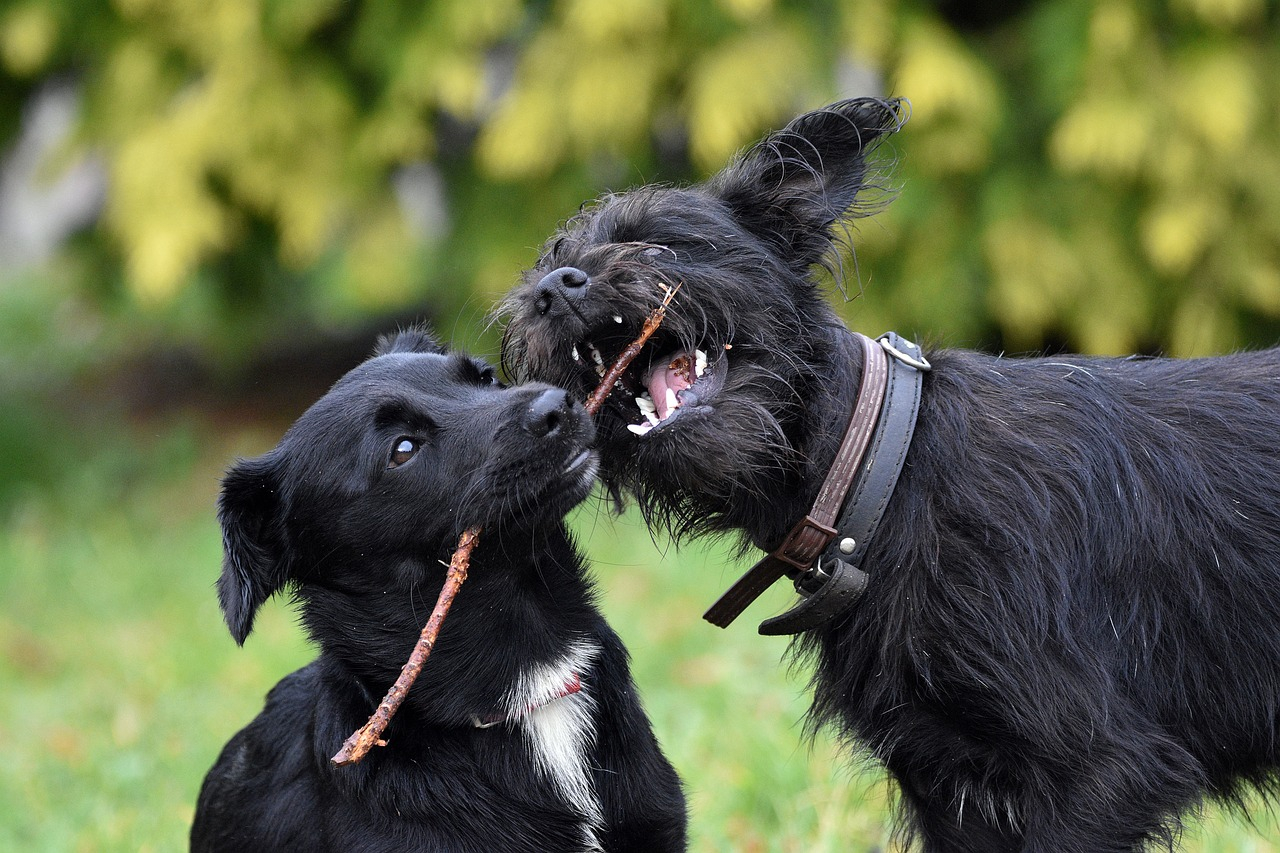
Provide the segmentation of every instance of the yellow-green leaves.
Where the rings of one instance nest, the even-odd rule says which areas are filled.
[[[144,113],[111,144],[110,192],[106,223],[122,244],[130,288],[144,302],[162,302],[172,297],[204,259],[234,246],[242,217],[253,214],[272,222],[278,231],[280,256],[287,264],[302,267],[316,260],[348,200],[346,151],[354,111],[341,86],[335,86],[324,68],[294,69],[269,50],[238,50],[218,55],[164,100],[157,111]],[[121,67],[125,80],[149,77],[142,59],[136,68]],[[119,91],[122,100],[129,101],[133,92]]]
[[[906,28],[896,72],[896,91],[909,98],[912,105],[911,129],[918,132],[921,167],[931,171],[966,173],[976,172],[986,166],[991,155],[991,143],[1001,117],[1003,96],[995,76],[985,61],[977,56],[953,33],[934,21],[920,19]]]
[[[922,4],[905,0],[545,0],[17,0],[0,13],[0,72],[32,89],[43,75],[73,72],[84,87],[83,127],[58,156],[93,149],[107,165],[110,196],[97,235],[104,259],[122,264],[121,292],[146,306],[218,305],[217,293],[274,300],[262,310],[329,315],[403,309],[425,295],[445,311],[489,302],[506,288],[555,224],[593,194],[649,181],[705,178],[752,141],[801,112],[842,97],[895,94],[911,101],[911,120],[879,150],[875,178],[899,195],[887,211],[853,230],[857,260],[844,262],[851,320],[956,342],[1030,350],[1052,344],[1109,353],[1149,347],[1182,353],[1236,345],[1243,333],[1280,335],[1280,36],[1269,0],[1042,0],[988,21],[989,4]],[[429,169],[441,184],[430,230],[416,226],[392,186],[404,169]],[[183,301],[211,282],[213,294]]]
[[[686,108],[691,154],[698,167],[706,172],[718,169],[739,149],[755,139],[761,128],[785,114],[789,105],[801,108],[795,101],[796,86],[808,83],[812,71],[803,33],[778,25],[757,28],[729,39],[696,56],[689,72]]]
[[[27,77],[43,70],[55,47],[58,35],[58,22],[52,10],[45,4],[32,1],[12,6],[0,15],[0,61],[5,71],[18,77]]]
[[[670,21],[665,0],[621,0],[609,3],[569,0],[560,4],[549,22],[531,37],[518,59],[513,80],[482,129],[477,152],[480,166],[498,180],[541,179],[567,160],[589,160],[594,152],[631,150],[643,142],[653,120],[657,98],[673,58],[668,47]]]
[[[1280,112],[1271,93],[1280,90],[1280,34],[1266,20],[1261,0],[1175,0],[1139,5],[1124,0],[1057,0],[979,34],[951,30],[937,20],[893,3],[897,28],[885,27],[884,0],[875,0],[876,14],[858,13],[872,22],[869,51],[884,56],[892,91],[912,99],[913,117],[893,144],[901,159],[902,198],[886,218],[892,240],[870,240],[860,268],[896,278],[891,287],[928,292],[930,303],[955,305],[955,294],[981,289],[986,315],[958,315],[953,330],[1020,350],[1056,345],[1112,354],[1151,347],[1181,355],[1236,347],[1247,317],[1275,318],[1280,310],[1280,258]],[[892,293],[887,299],[914,323],[938,317],[934,310]],[[937,278],[938,267],[952,283],[950,292]]]

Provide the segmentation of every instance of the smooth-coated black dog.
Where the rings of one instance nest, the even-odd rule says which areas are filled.
[[[627,653],[594,604],[592,586],[562,516],[589,493],[598,469],[593,424],[563,390],[544,385],[504,388],[486,363],[446,352],[417,329],[381,342],[375,356],[346,375],[290,428],[274,451],[235,465],[225,478],[219,506],[226,553],[218,593],[232,635],[243,643],[261,603],[282,588],[291,588],[319,657],[275,686],[261,714],[227,744],[202,786],[191,836],[192,850],[475,851],[683,851],[686,812],[680,781],[660,750],[631,680]],[[464,584],[423,671],[376,749],[358,765],[335,767],[329,761],[347,736],[364,723],[405,663],[443,584],[447,563],[462,530],[477,523],[484,528]]]
[[[1099,853],[1177,844],[1181,816],[1208,797],[1235,803],[1254,785],[1275,793],[1280,732],[1280,350],[1205,359],[1005,358],[958,350],[929,351],[917,424],[901,475],[862,564],[870,577],[863,597],[835,619],[800,636],[796,649],[815,660],[813,726],[829,725],[882,760],[901,787],[905,829],[928,851]],[[599,418],[605,482],[634,493],[650,517],[683,535],[735,531],[761,549],[772,550],[814,503],[858,396],[864,352],[824,299],[814,270],[840,267],[836,251],[877,172],[866,155],[905,120],[899,102],[859,98],[805,115],[768,137],[706,183],[688,188],[650,187],[604,197],[569,221],[498,310],[507,319],[504,360],[515,374],[582,390],[595,383],[594,351],[607,361],[637,330],[665,287],[681,286],[663,326]]]

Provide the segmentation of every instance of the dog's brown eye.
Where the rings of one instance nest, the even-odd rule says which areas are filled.
[[[396,440],[388,464],[387,468],[396,468],[408,462],[420,449],[421,443],[418,439],[403,437]]]

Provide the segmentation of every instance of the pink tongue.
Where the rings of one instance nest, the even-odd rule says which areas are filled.
[[[657,416],[661,420],[671,415],[672,407],[668,406],[667,391],[675,393],[690,387],[691,383],[688,378],[690,359],[682,353],[676,352],[658,360],[653,370],[646,379],[646,384],[657,411]]]

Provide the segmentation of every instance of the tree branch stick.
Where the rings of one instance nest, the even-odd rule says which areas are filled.
[[[617,382],[630,364],[638,355],[664,319],[666,310],[679,288],[679,284],[672,288],[668,288],[664,300],[649,316],[645,321],[638,337],[621,352],[595,389],[585,402],[584,407],[590,415],[594,416],[599,410]]]
[[[464,531],[452,556],[446,578],[436,604],[409,658],[395,682],[366,724],[347,739],[338,753],[330,759],[333,764],[342,766],[359,762],[375,745],[382,746],[386,744],[381,735],[402,703],[434,646],[443,622],[461,585],[466,579],[471,554],[477,543],[482,528],[472,527]]]

